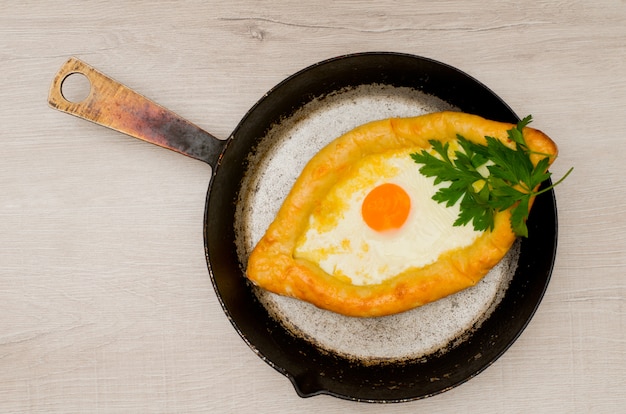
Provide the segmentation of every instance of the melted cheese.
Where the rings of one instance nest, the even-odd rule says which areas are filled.
[[[405,149],[399,152],[375,154],[363,158],[344,176],[318,204],[310,217],[307,229],[299,238],[294,253],[294,257],[309,260],[331,275],[343,280],[349,279],[353,285],[366,285],[379,284],[412,268],[419,268],[435,262],[440,255],[448,251],[470,245],[481,233],[474,230],[472,226],[452,226],[459,213],[458,205],[448,207],[431,199],[437,189],[432,178],[423,176],[419,171],[419,166],[410,157],[411,151]],[[407,220],[400,229],[383,232],[373,231],[363,220],[361,214],[361,203],[372,188],[387,182],[400,185],[411,197],[411,211]]]

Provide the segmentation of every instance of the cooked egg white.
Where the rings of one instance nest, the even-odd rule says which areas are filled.
[[[437,190],[433,178],[423,176],[419,171],[420,166],[413,161],[409,154],[418,149],[369,155],[353,166],[349,171],[318,204],[310,218],[308,226],[298,240],[294,253],[294,257],[308,260],[316,264],[327,273],[356,285],[378,284],[411,268],[419,268],[435,262],[440,255],[450,250],[470,245],[481,233],[474,230],[472,226],[452,226],[459,213],[458,205],[448,207],[431,199]],[[378,232],[372,229],[364,222],[361,212],[362,202],[372,189],[384,183],[392,183],[400,186],[407,192],[411,200],[411,207],[407,220],[399,229]]]

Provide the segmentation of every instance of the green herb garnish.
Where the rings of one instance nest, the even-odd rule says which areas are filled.
[[[547,171],[550,155],[546,154],[535,166],[531,161],[530,155],[539,153],[531,151],[527,146],[522,131],[532,120],[531,115],[520,121],[515,127],[507,131],[508,136],[515,144],[515,149],[510,148],[498,139],[486,136],[486,145],[476,144],[457,134],[460,149],[450,155],[449,144],[436,140],[430,140],[435,156],[426,150],[411,154],[412,159],[422,166],[419,172],[428,177],[435,177],[435,185],[444,182],[450,182],[450,186],[440,188],[432,198],[439,203],[445,203],[448,208],[460,201],[460,213],[453,225],[460,226],[472,222],[475,230],[482,231],[494,228],[494,215],[511,207],[511,227],[516,235],[528,237],[527,219],[530,199],[553,188],[565,179],[573,169],[571,169],[556,183],[539,191],[535,190],[542,182],[550,178],[551,173]]]

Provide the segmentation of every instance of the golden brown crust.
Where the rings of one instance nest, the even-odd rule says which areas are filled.
[[[495,229],[481,234],[471,246],[443,253],[435,263],[418,269],[411,269],[380,284],[358,286],[331,276],[309,261],[294,258],[293,253],[298,237],[305,231],[309,218],[317,200],[327,193],[341,175],[357,160],[366,155],[396,149],[430,146],[428,140],[452,141],[459,134],[474,142],[484,143],[486,134],[509,143],[506,132],[515,125],[487,120],[478,116],[455,112],[440,112],[412,118],[389,119],[368,123],[349,132],[333,141],[310,160],[295,183],[273,222],[255,248],[248,261],[247,276],[256,285],[273,292],[307,301],[319,307],[349,316],[370,317],[399,313],[444,297],[476,284],[507,252],[516,238],[510,227],[509,211],[499,212],[495,218]],[[543,132],[527,127],[523,132],[528,146],[534,151],[557,156],[557,147]]]

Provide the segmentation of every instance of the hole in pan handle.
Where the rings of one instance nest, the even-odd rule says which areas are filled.
[[[207,163],[214,168],[221,153],[225,146],[225,141],[220,140],[197,126],[107,76],[80,60],[72,57],[61,67],[53,81],[49,92],[48,101],[51,107],[159,146],[175,151]],[[63,81],[75,74],[82,74],[90,81],[90,90],[86,97],[79,102],[72,102],[63,95]]]

